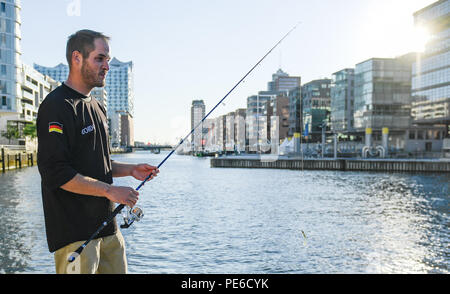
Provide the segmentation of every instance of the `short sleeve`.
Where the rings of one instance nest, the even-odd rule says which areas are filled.
[[[45,101],[39,109],[37,121],[38,151],[38,168],[44,185],[49,189],[54,190],[64,185],[76,176],[77,172],[71,165],[72,156],[71,151],[75,136],[75,127],[73,111],[69,103],[62,99],[60,100],[53,99],[52,101]]]

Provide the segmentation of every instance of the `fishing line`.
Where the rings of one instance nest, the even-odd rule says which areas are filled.
[[[244,80],[277,46],[293,31],[294,31],[300,23],[299,21],[294,27],[290,30],[256,63],[230,90],[197,124],[171,151],[162,161],[157,167],[158,170],[173,154],[189,137],[219,105],[221,105],[223,102]],[[69,262],[73,262],[81,253],[86,246],[114,219],[116,215],[120,213],[125,206],[124,204],[119,204],[113,212],[100,226],[92,235],[89,239],[84,242],[76,251],[72,253],[68,259]],[[139,221],[143,216],[143,212],[140,208],[138,209],[133,208],[127,213],[130,217],[129,220],[125,221],[125,224],[120,227],[124,228],[128,228],[135,221]],[[136,189],[137,192],[144,186],[147,181],[151,179],[153,172],[148,177],[144,179],[141,183]]]

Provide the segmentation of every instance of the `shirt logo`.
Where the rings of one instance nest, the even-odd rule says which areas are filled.
[[[49,123],[49,133],[55,132],[56,133],[63,134],[63,124],[56,122],[53,122]]]
[[[91,125],[87,127],[83,129],[82,128],[81,134],[84,135],[88,134],[89,133],[94,131],[94,127],[95,126]]]

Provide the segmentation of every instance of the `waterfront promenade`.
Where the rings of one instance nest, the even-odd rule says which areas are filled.
[[[283,169],[306,170],[327,170],[350,171],[369,171],[392,172],[410,172],[414,173],[419,172],[421,173],[426,172],[450,173],[450,159],[381,159],[333,158],[324,158],[316,159],[296,157],[279,156],[275,157],[268,155],[259,156],[257,155],[247,155],[243,156],[227,156],[211,158],[211,167],[220,168],[260,168]]]

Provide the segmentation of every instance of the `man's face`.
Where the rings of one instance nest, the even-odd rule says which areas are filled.
[[[93,88],[96,87],[104,87],[107,73],[109,70],[109,62],[110,60],[108,43],[104,40],[100,38],[94,40],[95,49],[90,53],[88,58],[83,60],[81,71],[84,82],[89,86]]]

